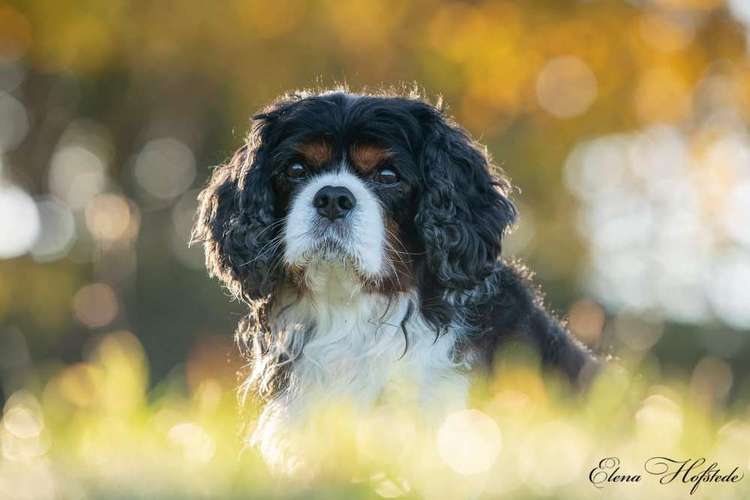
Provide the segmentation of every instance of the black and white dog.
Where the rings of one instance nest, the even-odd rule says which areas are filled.
[[[251,313],[239,324],[238,339],[248,347],[251,371],[244,388],[262,397],[266,403],[252,439],[270,464],[286,467],[293,453],[285,430],[301,423],[312,402],[335,397],[347,398],[366,409],[380,404],[406,386],[416,388],[411,394],[426,412],[441,412],[464,405],[472,372],[491,370],[496,352],[509,340],[526,342],[536,349],[545,367],[556,369],[574,382],[596,361],[546,310],[524,267],[500,259],[501,240],[517,213],[508,196],[510,184],[490,162],[485,150],[437,108],[416,97],[353,94],[337,91],[285,96],[256,116],[250,137],[227,164],[217,167],[202,194],[193,240],[204,242],[208,270],[251,307]]]

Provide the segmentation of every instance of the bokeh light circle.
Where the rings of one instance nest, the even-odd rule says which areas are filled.
[[[40,219],[37,207],[32,198],[26,192],[15,186],[0,186],[0,258],[11,258],[25,254],[35,242],[39,234],[40,228]]]
[[[31,249],[32,254],[37,261],[52,261],[65,256],[73,245],[75,241],[76,232],[75,219],[70,209],[60,201],[53,198],[47,198],[38,200],[37,204],[41,225],[39,236]]]
[[[451,414],[446,418],[439,430],[437,440],[440,457],[449,467],[459,474],[466,475],[478,474],[487,471],[493,465],[501,450],[502,438],[500,430],[496,423],[490,417],[478,410],[462,410]]]
[[[95,196],[103,191],[107,183],[106,168],[104,160],[95,152],[81,145],[73,144],[60,147],[54,154],[51,161],[49,177],[50,191],[56,196],[75,210],[82,209]]]
[[[95,328],[105,326],[112,322],[116,317],[119,311],[119,304],[114,290],[109,285],[102,283],[94,283],[83,287],[77,292],[73,298],[73,312],[75,317],[83,324],[91,328]]]
[[[180,195],[192,185],[196,175],[195,161],[192,151],[184,143],[172,138],[164,138],[150,141],[144,147],[137,157],[134,168],[134,175],[140,186],[150,195],[159,199],[170,200]]]
[[[579,58],[572,56],[561,56],[548,61],[539,73],[536,83],[536,91],[539,104],[545,111],[558,118],[571,118],[585,113],[597,97],[597,80],[590,68]]]

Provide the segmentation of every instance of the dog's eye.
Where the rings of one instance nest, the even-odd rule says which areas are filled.
[[[307,174],[307,170],[304,165],[299,163],[295,163],[287,166],[286,173],[287,177],[294,179],[299,179],[304,178]]]
[[[390,168],[384,168],[375,173],[373,178],[376,182],[387,185],[392,185],[398,183],[400,179],[398,173],[394,170]]]

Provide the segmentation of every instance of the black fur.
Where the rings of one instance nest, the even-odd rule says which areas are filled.
[[[193,241],[203,241],[205,246],[206,264],[209,274],[220,279],[233,294],[249,302],[270,295],[277,284],[277,274],[271,271],[278,268],[279,255],[268,251],[268,246],[278,231],[274,231],[276,217],[274,212],[275,198],[266,169],[261,167],[265,161],[266,149],[263,144],[268,128],[268,121],[261,120],[256,123],[247,143],[237,151],[230,162],[215,169],[207,187],[199,194],[199,212],[193,234]]]
[[[532,273],[518,261],[502,261],[497,264],[494,271],[469,299],[462,302],[460,308],[471,326],[472,333],[468,339],[469,348],[480,356],[481,366],[488,371],[492,370],[496,355],[510,342],[519,342],[536,350],[544,367],[557,370],[573,381],[586,382],[592,375],[597,366],[596,360],[588,350],[568,332],[562,323],[545,309],[542,292],[532,281]]]
[[[501,251],[501,240],[506,229],[515,221],[516,208],[506,196],[510,186],[503,177],[493,179],[489,171],[490,163],[484,151],[477,146],[461,128],[445,119],[437,109],[427,106],[416,109],[426,135],[419,159],[419,166],[424,180],[415,221],[426,250],[428,266],[440,285],[450,289],[466,289],[481,283],[492,270]]]
[[[492,165],[485,151],[439,109],[418,98],[380,95],[354,95],[342,92],[285,96],[256,117],[248,141],[227,164],[217,167],[206,189],[199,195],[200,207],[193,240],[205,242],[207,270],[253,308],[255,321],[244,321],[238,335],[245,341],[255,341],[255,348],[263,350],[266,312],[277,288],[293,280],[282,264],[283,247],[279,237],[288,205],[296,187],[283,174],[285,167],[297,159],[297,146],[305,141],[323,139],[331,146],[332,158],[322,169],[335,168],[353,143],[365,142],[382,145],[392,153],[391,162],[402,176],[398,188],[383,189],[373,186],[385,210],[398,229],[397,239],[404,247],[401,280],[379,284],[381,293],[392,294],[396,283],[409,282],[419,290],[421,311],[438,333],[451,322],[462,321],[469,325],[466,348],[476,352],[488,368],[506,339],[522,338],[538,349],[543,362],[576,379],[584,366],[594,363],[593,358],[544,307],[541,296],[522,267],[500,260],[502,237],[516,218],[516,210],[509,198],[510,184],[500,171]]]

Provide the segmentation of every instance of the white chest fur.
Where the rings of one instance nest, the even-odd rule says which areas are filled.
[[[310,411],[328,403],[344,402],[363,412],[377,405],[413,405],[429,420],[438,419],[447,412],[465,406],[468,387],[465,364],[456,359],[455,348],[457,332],[451,329],[439,336],[421,316],[414,293],[402,293],[389,299],[382,295],[363,292],[358,284],[342,269],[327,268],[324,273],[308,273],[307,284],[311,292],[288,307],[281,307],[271,322],[277,349],[294,359],[286,389],[266,405],[251,440],[261,451],[269,464],[286,469],[296,458],[289,431],[303,426]]]

